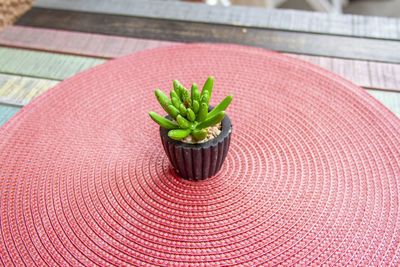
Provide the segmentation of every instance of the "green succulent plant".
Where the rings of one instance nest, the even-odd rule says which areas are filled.
[[[168,135],[171,139],[179,140],[184,138],[190,134],[198,141],[203,140],[207,135],[205,128],[212,126],[222,121],[225,115],[225,111],[232,99],[232,95],[228,96],[218,104],[215,108],[208,112],[208,108],[213,86],[214,79],[211,75],[206,81],[200,94],[197,84],[193,84],[191,88],[191,93],[177,80],[173,80],[173,90],[170,91],[170,99],[161,90],[155,89],[155,96],[162,107],[168,114],[168,115],[175,120],[170,120],[154,112],[150,111],[149,114],[152,119],[162,127],[169,130]]]

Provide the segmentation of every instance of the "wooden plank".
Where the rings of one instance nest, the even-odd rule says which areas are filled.
[[[400,92],[400,64],[395,64],[378,62],[354,60],[334,58],[291,54],[291,56],[313,63],[338,74],[343,77],[362,87],[369,89]]]
[[[77,73],[95,65],[105,62],[105,60],[93,58],[49,53],[43,52],[25,50],[0,47],[0,73],[6,74],[10,74],[33,77],[57,80],[62,80],[72,76]]]
[[[35,7],[90,12],[108,14],[157,18],[195,22],[220,24],[283,30],[289,31],[308,32],[338,35],[400,40],[400,19],[383,17],[375,17],[355,15],[326,14],[318,12],[314,12],[294,10],[270,10],[261,8],[238,6],[231,6],[228,8],[220,6],[208,6],[204,4],[173,1],[168,1],[154,0],[150,1],[136,0],[118,0],[108,1],[88,0],[84,1],[76,0],[37,0],[34,4]]]
[[[4,29],[0,34],[0,44],[15,47],[57,52],[103,58],[112,58],[139,51],[143,49],[151,48],[168,45],[177,43],[125,37],[111,36],[95,34],[55,30],[51,29],[36,28],[20,26],[11,26]],[[400,91],[400,64],[365,61],[313,56],[290,54],[290,55],[315,64],[334,72],[362,87],[381,90]]]
[[[7,105],[0,104],[0,126],[7,122],[13,116],[22,108],[18,107]]]
[[[25,77],[10,75],[0,74],[0,104],[6,104],[16,106],[23,106],[30,102],[33,99],[50,88],[56,85],[58,81]]]
[[[174,44],[174,42],[151,40],[146,40],[142,39],[86,33],[62,31],[47,29],[27,27],[17,26],[10,26],[0,31],[0,45],[11,47],[52,52],[103,58],[111,58],[116,57],[146,49]]]
[[[394,92],[386,92],[374,90],[367,90],[368,94],[369,93],[388,108],[395,114],[400,118],[400,93]]]
[[[77,31],[132,37],[183,42],[208,42],[229,43],[256,46],[283,52],[344,58],[400,63],[400,42],[394,41],[314,34],[294,32],[267,30],[256,28],[246,28],[234,26],[220,25],[209,26],[210,24],[144,18],[128,16],[109,15],[37,8],[33,8],[24,15],[17,23],[19,25]]]

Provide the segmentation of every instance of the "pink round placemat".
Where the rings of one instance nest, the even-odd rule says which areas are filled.
[[[173,46],[139,52],[90,69],[62,82],[29,104],[0,129],[0,227],[0,258],[2,264],[97,265],[225,265],[289,264],[370,265],[399,265],[400,222],[399,207],[400,145],[400,120],[362,89],[330,72],[305,62],[262,49],[227,45],[194,44]],[[188,88],[193,81],[201,85],[210,74],[216,77],[211,104],[216,104],[229,94],[235,95],[227,111],[233,123],[231,146],[223,167],[216,176],[201,182],[183,180],[175,174],[161,146],[158,127],[146,113],[151,110],[164,114],[155,99],[153,92],[157,87],[167,93],[172,87],[172,79],[178,79]]]

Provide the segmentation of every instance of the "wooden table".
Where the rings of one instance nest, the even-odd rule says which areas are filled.
[[[25,105],[34,98],[59,82],[79,72],[113,58],[144,49],[169,45],[179,42],[204,42],[231,43],[265,48],[280,51],[316,64],[333,71],[364,88],[400,117],[400,20],[392,18],[383,18],[348,15],[336,15],[288,10],[268,10],[235,6],[227,8],[217,6],[211,7],[203,4],[167,1],[116,0],[115,1],[37,0],[32,9],[19,19],[14,26],[10,26],[0,31],[0,126],[8,120]]]
[[[352,100],[364,93],[346,83],[318,83],[313,87],[305,87],[301,78],[294,94],[288,94],[283,84],[274,82],[273,93],[289,96],[284,100],[291,107],[280,122],[277,118],[286,107],[280,102],[269,107],[279,112],[259,113],[265,123],[255,124],[251,121],[263,99],[250,92],[251,99],[235,106],[252,104],[253,113],[237,122],[236,135],[221,176],[198,183],[177,179],[161,148],[142,144],[154,139],[151,134],[130,130],[140,120],[116,120],[108,125],[108,114],[132,114],[131,104],[145,100],[138,94],[127,106],[122,102],[132,96],[132,89],[122,90],[106,105],[93,96],[95,92],[108,93],[110,88],[122,88],[127,79],[112,78],[121,73],[133,75],[147,62],[155,62],[156,56],[140,59],[143,54],[131,55],[133,64],[112,70],[104,66],[87,80],[82,78],[77,87],[65,82],[19,114],[18,118],[0,128],[0,264],[20,264],[129,264],[134,260],[166,266],[178,261],[182,264],[205,262],[232,264],[270,260],[271,264],[377,264],[399,264],[399,235],[398,174],[400,169],[399,120],[384,108],[368,108],[372,101],[345,101],[352,92]],[[280,51],[331,70],[361,86],[400,117],[400,20],[395,19],[238,7],[211,7],[201,4],[170,1],[116,0],[37,0],[33,8],[16,23],[0,32],[0,124],[4,123],[34,98],[68,77],[113,58],[145,49],[185,42],[217,42],[254,46]],[[265,82],[274,68],[258,69],[259,53],[240,58],[240,64],[257,71]],[[313,105],[293,105],[306,90],[317,93],[309,100]],[[229,60],[237,55],[221,50],[218,55]],[[87,114],[81,124],[74,123],[83,114]],[[105,110],[101,117],[90,111]],[[276,81],[289,77],[285,71]],[[287,60],[284,67],[292,67],[292,60]],[[316,119],[309,123],[302,115]],[[85,108],[76,114],[74,107]],[[74,106],[68,99],[78,99]],[[235,88],[236,97],[243,92]],[[83,87],[88,82],[97,86]],[[157,127],[150,121],[154,133]],[[331,123],[341,119],[343,123]]]

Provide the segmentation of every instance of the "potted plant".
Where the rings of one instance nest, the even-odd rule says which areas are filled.
[[[155,95],[162,108],[169,114],[164,117],[154,112],[148,112],[151,118],[160,125],[160,135],[164,149],[172,165],[178,174],[185,179],[196,180],[202,180],[214,175],[220,170],[229,149],[232,126],[231,122],[225,111],[232,99],[232,95],[228,96],[223,100],[214,108],[209,106],[209,103],[213,88],[214,77],[210,76],[206,81],[200,93],[197,85],[193,84],[191,88],[191,93],[178,81],[174,79],[173,86],[174,89],[170,91],[170,99],[159,89],[155,90]]]

